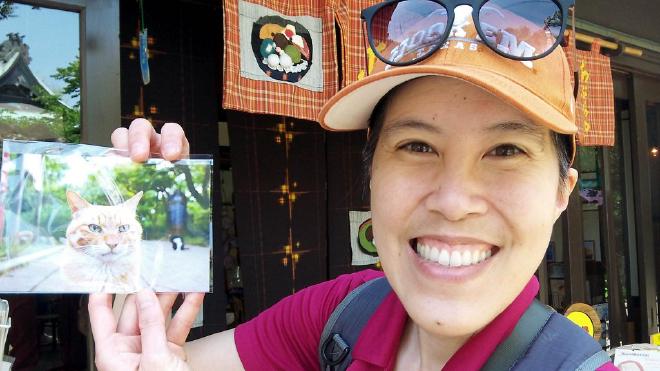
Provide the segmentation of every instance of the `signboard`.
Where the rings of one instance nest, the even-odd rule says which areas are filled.
[[[587,304],[581,303],[574,303],[567,310],[565,316],[570,320],[583,329],[597,341],[600,339],[602,331],[600,319],[595,309]]]

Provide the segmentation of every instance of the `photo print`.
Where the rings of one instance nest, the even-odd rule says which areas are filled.
[[[211,201],[212,159],[197,156],[172,163],[159,158],[152,158],[143,163],[136,163],[119,151],[102,147],[56,143],[9,141],[3,143],[2,170],[0,180],[0,292],[47,293],[85,293],[92,292],[129,293],[149,288],[157,292],[210,292],[212,246]]]

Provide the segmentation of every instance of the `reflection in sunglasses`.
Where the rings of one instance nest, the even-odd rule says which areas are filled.
[[[472,6],[463,4],[449,10],[440,1],[422,0],[405,0],[366,9],[364,15],[370,26],[368,30],[370,41],[375,44],[386,43],[385,51],[375,54],[389,65],[404,65],[418,62],[440,48],[446,47],[448,39],[465,39],[461,41],[483,42],[490,48],[508,58],[531,60],[547,55],[559,42],[561,31],[564,27],[562,10],[565,5],[546,0],[532,5],[526,0],[491,0],[481,3],[475,14]],[[446,29],[451,22],[451,30]]]
[[[416,32],[413,36],[405,39],[390,52],[390,60],[396,63],[404,57],[411,54],[415,54],[415,57],[409,59],[413,60],[422,57],[437,44],[444,33],[446,28],[446,23],[435,23],[430,28]]]
[[[487,38],[486,42],[497,47],[501,52],[518,57],[532,57],[537,49],[525,41],[521,41],[519,43],[515,35],[486,23],[481,22],[482,31]]]

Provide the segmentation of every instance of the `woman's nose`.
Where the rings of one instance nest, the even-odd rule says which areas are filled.
[[[477,176],[464,169],[447,169],[437,176],[437,177],[425,200],[425,206],[431,212],[440,214],[446,219],[450,221],[459,221],[472,216],[485,214],[488,208],[488,204],[484,190],[486,189],[479,181]]]

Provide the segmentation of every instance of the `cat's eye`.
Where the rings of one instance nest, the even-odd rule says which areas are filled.
[[[89,224],[88,227],[92,232],[98,233],[102,232],[102,229],[99,225],[95,224]]]
[[[121,232],[127,232],[129,230],[129,226],[130,225],[127,224],[119,226],[118,231]]]

